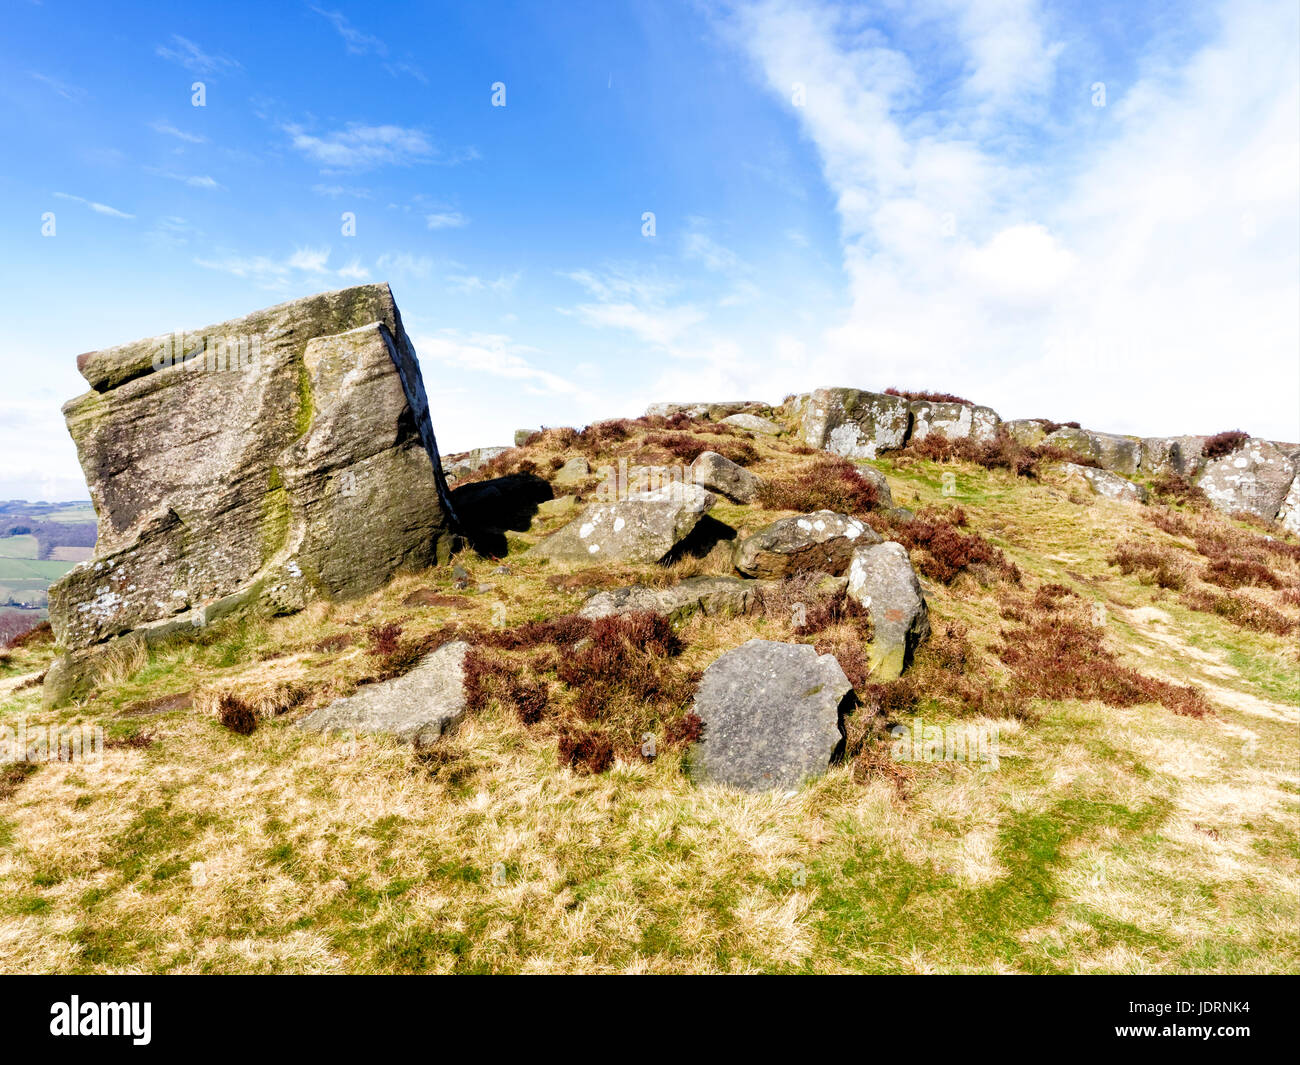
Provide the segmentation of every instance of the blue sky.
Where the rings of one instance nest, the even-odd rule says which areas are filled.
[[[1232,426],[1286,441],[1300,438],[1300,33],[1295,2],[1195,6],[983,0],[839,5],[819,3],[135,4],[126,9],[48,1],[9,3],[0,51],[0,363],[0,498],[82,498],[86,492],[57,407],[85,388],[73,365],[77,352],[223,320],[289,298],[372,279],[390,281],[420,356],[443,451],[508,441],[514,427],[583,423],[666,399],[779,398],[823,384],[955,390],[1011,416],[1046,416],[1125,433],[1213,432]],[[192,106],[193,82],[204,82],[205,107]],[[505,107],[492,107],[494,83],[505,84]],[[356,235],[342,234],[344,211],[356,215]]]

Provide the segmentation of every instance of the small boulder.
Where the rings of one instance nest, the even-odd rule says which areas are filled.
[[[763,435],[777,435],[783,431],[781,426],[775,422],[763,417],[748,413],[737,413],[723,418],[722,423]]]
[[[843,714],[851,709],[854,697],[851,685],[834,655],[819,655],[813,646],[755,639],[717,658],[704,672],[696,693],[694,711],[703,722],[702,739],[691,749],[690,764],[692,777],[702,783],[717,783],[752,791],[793,789],[823,774],[844,749]]]
[[[591,474],[590,466],[586,458],[581,456],[575,456],[564,463],[553,477],[553,483],[562,486],[568,486],[578,484],[586,480]]]
[[[1287,497],[1296,474],[1296,465],[1288,453],[1270,442],[1252,437],[1241,447],[1226,456],[1207,462],[1197,482],[1215,508],[1228,513],[1243,511],[1268,520],[1276,519]]]
[[[706,451],[699,455],[690,467],[690,475],[694,483],[708,490],[719,493],[736,502],[749,503],[753,501],[762,483],[757,476],[738,464],[713,451]]]
[[[780,519],[760,529],[737,545],[734,557],[734,567],[748,577],[779,578],[802,572],[819,571],[834,575],[843,575],[856,548],[865,544],[880,543],[880,537],[868,526],[858,519],[826,510]]]
[[[422,747],[432,743],[455,728],[465,716],[464,661],[470,644],[454,640],[428,655],[409,672],[397,678],[364,686],[353,695],[336,701],[307,715],[298,722],[299,728],[320,732],[343,731],[392,735],[400,742]]]
[[[541,502],[537,506],[537,515],[545,519],[566,514],[573,509],[576,504],[576,497],[572,495],[565,495]]]
[[[1139,504],[1147,502],[1148,494],[1147,488],[1109,471],[1083,466],[1073,463],[1064,463],[1063,470],[1067,476],[1081,477],[1086,480],[1096,494],[1108,499],[1124,503]]]
[[[664,615],[676,622],[697,612],[710,616],[743,615],[752,612],[755,607],[760,582],[725,576],[699,576],[686,579],[668,588],[661,589],[635,585],[599,592],[591,597],[578,613],[581,617],[593,619],[634,612],[648,611]]]
[[[871,613],[874,636],[869,651],[873,682],[896,680],[911,663],[915,650],[930,634],[927,603],[906,548],[894,541],[861,548],[854,553],[849,569],[847,593]]]
[[[519,447],[524,446],[531,437],[541,430],[535,429],[516,429],[513,436],[514,446]]]
[[[692,531],[699,520],[714,504],[717,497],[695,484],[675,483],[654,491],[631,494],[625,500],[614,502],[597,502],[586,507],[578,517],[530,549],[529,553],[562,561],[645,563],[658,562]]]
[[[894,502],[888,482],[884,474],[873,467],[860,463],[856,468],[859,475],[873,485],[877,493],[877,505],[880,510],[891,510],[894,506]]]

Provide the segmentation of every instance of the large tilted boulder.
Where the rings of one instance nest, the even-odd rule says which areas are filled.
[[[906,398],[846,388],[823,388],[808,394],[792,397],[787,403],[787,408],[796,420],[802,440],[810,447],[822,449],[850,458],[875,458],[879,452],[901,448],[906,441],[910,423],[910,404]]]
[[[1186,436],[1144,438],[1140,441],[1141,447],[1140,467],[1144,473],[1154,476],[1171,474],[1190,479],[1200,467],[1202,450],[1206,436]]]
[[[910,403],[912,422],[909,440],[920,441],[931,433],[941,434],[949,439],[972,438],[979,442],[991,442],[996,436],[1000,418],[991,408],[956,402],[941,402],[917,400]]]
[[[93,389],[63,407],[100,521],[96,552],[50,588],[50,617],[63,658],[49,671],[46,700],[61,702],[85,684],[98,648],[129,633],[150,640],[193,629],[240,607],[292,612],[313,598],[362,595],[387,582],[400,568],[426,567],[447,556],[451,542],[449,500],[418,365],[388,285],[374,284],[309,297],[186,334],[143,340],[79,357],[78,367]]]
[[[1227,513],[1244,512],[1269,520],[1277,518],[1297,473],[1297,464],[1290,452],[1268,441],[1252,437],[1242,446],[1228,455],[1207,462],[1196,482],[1215,507]]]
[[[352,696],[338,700],[307,715],[298,722],[299,727],[311,731],[387,734],[401,742],[421,747],[427,746],[455,729],[465,716],[464,663],[470,644],[456,641],[444,645],[424,658],[409,672],[397,678],[363,686]]]
[[[761,479],[747,469],[715,452],[707,451],[699,455],[690,467],[690,476],[695,484],[740,503],[750,503],[755,499],[762,484]]]
[[[1109,471],[1066,462],[1063,466],[1063,472],[1068,476],[1077,477],[1085,480],[1097,495],[1122,503],[1138,504],[1147,502],[1148,491],[1145,487]]]
[[[805,781],[822,775],[844,749],[843,715],[853,707],[852,687],[834,655],[821,655],[809,644],[789,644],[755,639],[721,656],[705,670],[697,689],[693,712],[703,720],[702,739],[690,749],[690,772],[697,782],[723,784],[747,790],[794,789]]]
[[[833,575],[843,574],[856,548],[865,544],[880,543],[880,538],[871,527],[858,519],[826,510],[780,519],[760,529],[739,543],[734,550],[733,562],[736,569],[747,576],[773,579],[803,572],[818,571]]]
[[[692,531],[700,519],[713,505],[717,497],[696,484],[677,482],[656,490],[631,494],[622,501],[591,503],[577,518],[531,548],[529,553],[561,561],[643,563],[659,562]]]
[[[1098,462],[1102,468],[1127,476],[1133,475],[1139,467],[1142,453],[1141,442],[1135,438],[1066,427],[1057,430],[1047,435],[1042,442],[1047,445],[1052,445],[1071,449]]]
[[[911,663],[915,651],[930,634],[927,603],[906,548],[894,541],[860,548],[853,556],[848,573],[847,593],[869,611],[873,626],[873,639],[869,649],[872,681],[879,682],[897,679]]]
[[[633,585],[596,593],[578,610],[581,617],[593,619],[635,612],[647,611],[664,615],[677,622],[697,612],[707,616],[731,616],[749,614],[757,608],[762,582],[727,576],[698,576],[685,579],[667,589]]]

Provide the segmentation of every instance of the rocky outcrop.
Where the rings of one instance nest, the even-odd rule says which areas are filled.
[[[1174,437],[1144,438],[1140,441],[1141,451],[1140,467],[1143,473],[1153,476],[1172,474],[1189,479],[1194,476],[1201,464],[1201,454],[1206,436],[1178,436]]]
[[[972,438],[979,442],[991,442],[996,436],[1000,418],[991,408],[956,402],[938,402],[917,400],[910,403],[909,408],[912,420],[911,430],[908,440],[921,441],[931,433],[938,433],[950,439]]]
[[[1196,483],[1215,507],[1227,513],[1244,512],[1269,520],[1277,518],[1287,498],[1297,471],[1297,464],[1289,452],[1268,441],[1252,438],[1232,453],[1206,463]]]
[[[385,734],[420,748],[430,745],[457,727],[465,715],[464,661],[470,645],[461,640],[446,644],[425,657],[411,670],[398,678],[364,686],[355,694],[312,712],[298,722],[299,727],[311,731]]]
[[[66,657],[51,670],[45,695],[53,703],[67,697],[83,683],[90,649],[133,632],[151,640],[195,628],[235,609],[254,606],[274,613],[296,610],[312,598],[358,596],[382,585],[399,569],[430,566],[449,554],[453,516],[416,357],[387,284],[324,293],[186,334],[148,339],[79,357],[78,367],[93,389],[63,407],[100,521],[94,558],[73,569],[50,589],[51,625]]]
[[[772,579],[803,572],[819,571],[832,575],[843,575],[856,548],[881,541],[877,533],[859,519],[824,510],[781,519],[758,530],[737,545],[733,558],[735,569],[748,576]]]
[[[1042,443],[1070,449],[1082,455],[1090,457],[1099,463],[1102,468],[1127,476],[1133,475],[1139,467],[1141,459],[1141,447],[1139,439],[1066,427],[1046,435]]]
[[[592,503],[575,519],[530,549],[530,554],[563,561],[645,563],[658,562],[691,532],[700,519],[714,504],[717,497],[697,485],[686,483],[673,483],[654,491],[630,494],[624,501]]]
[[[906,398],[845,388],[822,388],[809,394],[793,397],[787,402],[787,408],[795,419],[802,439],[808,446],[825,450],[850,458],[874,458],[881,452],[902,447],[907,439],[910,422],[910,404]]]
[[[873,626],[873,638],[868,652],[873,683],[897,679],[910,664],[916,649],[930,634],[927,603],[905,547],[894,541],[863,547],[854,553],[849,569],[847,594],[870,612]]]
[[[718,421],[734,414],[767,410],[769,406],[759,401],[724,401],[718,402],[680,403],[667,402],[651,404],[646,410],[646,417],[671,417],[682,413],[691,418]]]
[[[705,670],[697,690],[693,712],[703,720],[702,738],[690,751],[690,771],[697,782],[723,784],[752,791],[793,789],[825,772],[844,747],[843,715],[853,707],[853,688],[833,655],[819,655],[812,645],[780,643],[755,639],[721,656]]]
[[[467,477],[510,449],[502,445],[476,448],[464,454],[448,456],[442,465],[442,471],[449,482],[454,483]]]
[[[1063,470],[1067,476],[1078,477],[1086,481],[1097,495],[1119,502],[1135,504],[1146,503],[1149,491],[1144,487],[1109,471],[1072,463],[1064,463]]]
[[[584,456],[575,456],[564,463],[552,478],[554,484],[562,486],[570,486],[580,484],[588,479],[591,475],[590,465]]]
[[[707,451],[699,455],[690,467],[690,476],[694,483],[708,490],[721,494],[738,503],[751,503],[756,497],[762,482],[758,477],[745,468],[715,452]]]
[[[580,616],[592,619],[634,612],[647,611],[664,615],[677,622],[697,612],[707,616],[743,615],[751,613],[756,608],[762,582],[726,576],[699,576],[685,579],[670,587],[661,589],[636,585],[595,593],[579,611]]]

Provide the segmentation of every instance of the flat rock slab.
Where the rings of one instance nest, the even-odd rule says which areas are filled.
[[[1062,468],[1068,476],[1075,476],[1084,479],[1098,495],[1120,502],[1135,504],[1146,503],[1148,496],[1148,489],[1112,472],[1067,462]]]
[[[709,616],[749,614],[755,607],[761,582],[726,576],[701,576],[686,579],[668,588],[651,588],[635,585],[596,593],[579,611],[580,616],[593,619],[634,612],[647,611],[664,615],[673,620],[679,620],[697,612]]]
[[[675,483],[655,491],[631,494],[625,501],[592,503],[575,519],[530,549],[528,553],[563,561],[602,563],[609,562],[642,563],[658,562],[686,537],[716,500],[716,496],[695,484]]]
[[[702,675],[693,710],[705,723],[701,740],[691,748],[691,774],[698,782],[723,784],[751,791],[798,788],[804,781],[821,776],[844,749],[842,716],[850,707],[853,689],[834,655],[819,655],[813,646],[754,639],[717,659]]]
[[[880,537],[868,526],[858,519],[830,511],[818,511],[778,520],[760,529],[737,545],[733,561],[736,569],[747,576],[773,579],[815,570],[837,576],[844,573],[855,549],[864,544],[880,543]]]
[[[434,742],[459,724],[466,712],[464,688],[464,660],[470,645],[463,641],[454,641],[429,654],[409,672],[398,678],[364,686],[355,694],[312,712],[298,722],[299,727],[310,731],[390,734],[401,742],[422,747]]]
[[[897,679],[910,664],[915,650],[930,634],[927,603],[905,546],[894,541],[860,548],[854,555],[849,570],[847,593],[871,613],[874,635],[869,651],[873,683]]]
[[[782,426],[771,420],[757,415],[746,413],[738,413],[723,418],[721,423],[764,435],[778,435],[783,431]]]

